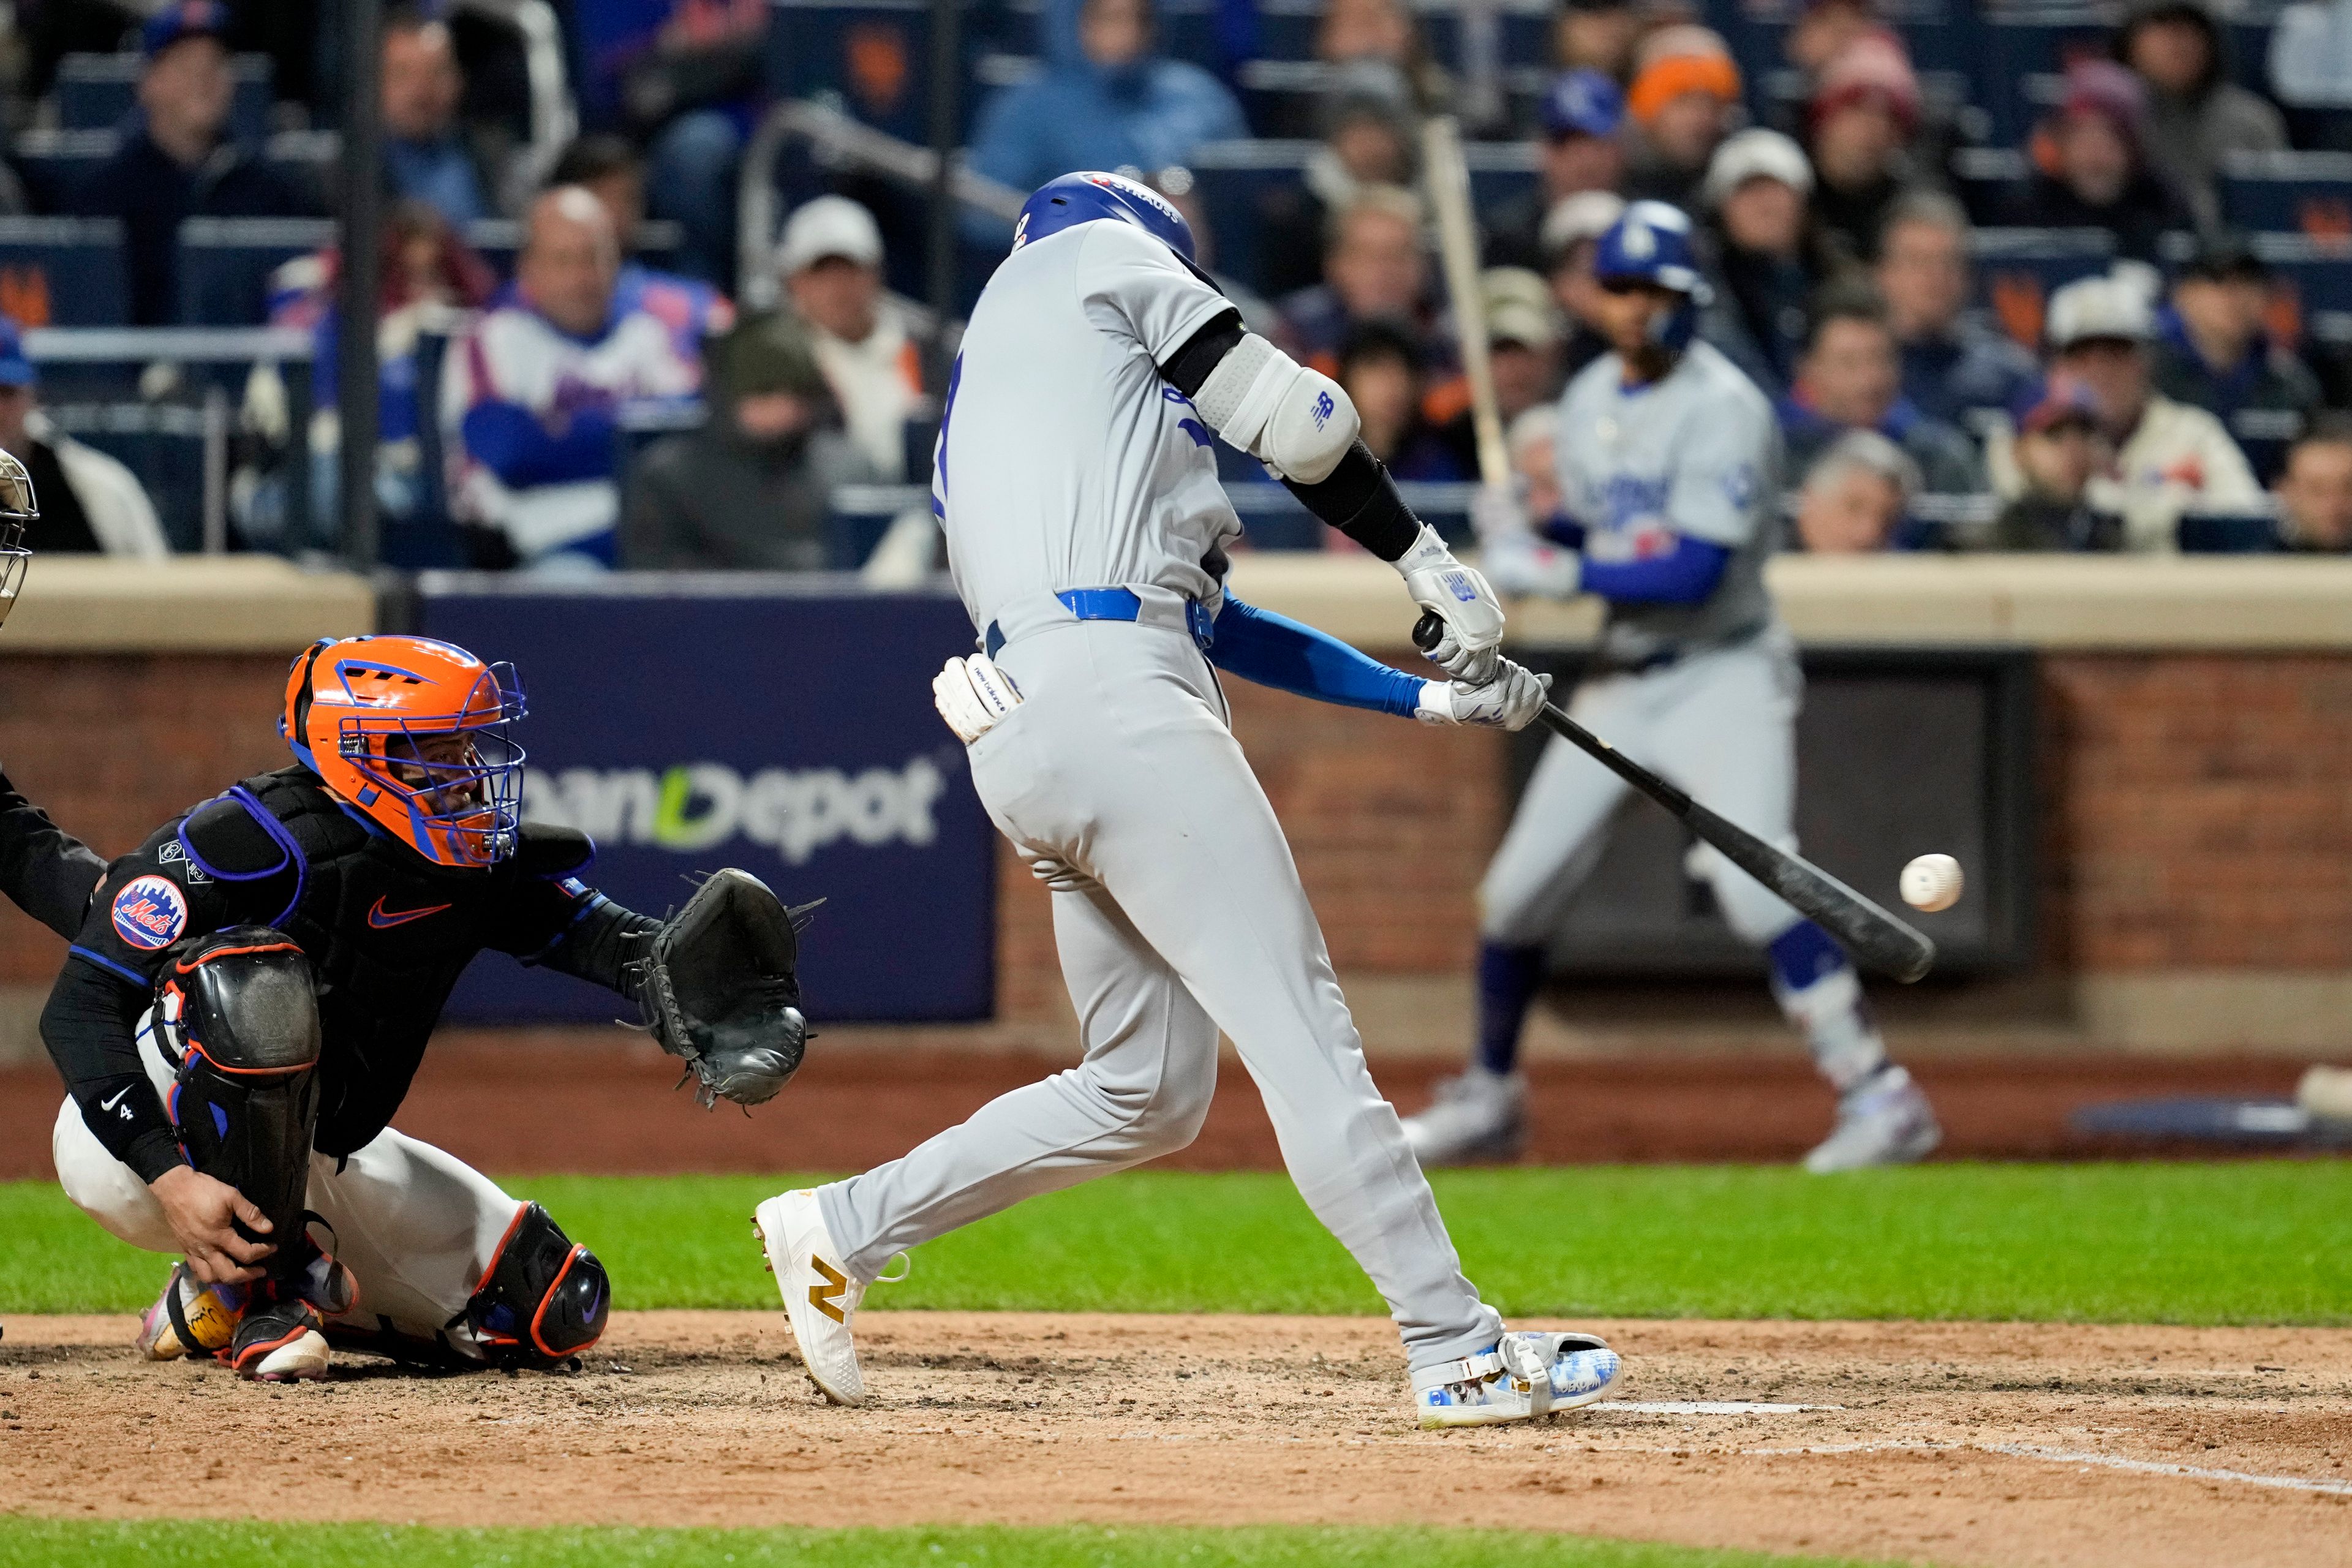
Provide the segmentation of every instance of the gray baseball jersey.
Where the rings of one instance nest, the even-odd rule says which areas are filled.
[[[1168,246],[1125,222],[1088,222],[1023,247],[1003,261],[974,310],[950,376],[935,468],[934,506],[946,533],[951,573],[976,626],[986,627],[1009,603],[1076,587],[1156,585],[1213,604],[1218,588],[1201,563],[1242,528],[1217,479],[1212,431],[1156,368],[1232,302],[1186,269]]]
[[[1699,342],[1658,382],[1631,389],[1622,384],[1622,361],[1606,353],[1572,380],[1562,397],[1556,458],[1570,515],[1587,529],[1585,554],[1595,562],[1632,561],[1659,552],[1674,532],[1725,547],[1734,552],[1713,595],[1698,605],[1612,604],[1601,646],[1610,659],[1633,665],[1657,656],[1738,641],[1769,625],[1773,612],[1762,579],[1763,563],[1778,542],[1780,439],[1769,402],[1744,374],[1712,346]]]
[[[1003,1096],[887,1165],[819,1189],[818,1205],[847,1269],[870,1280],[892,1254],[1027,1197],[1141,1163],[1192,1141],[1213,1093],[1222,1029],[1256,1082],[1301,1194],[1388,1300],[1416,1370],[1493,1346],[1502,1321],[1470,1285],[1394,1112],[1379,1094],[1278,821],[1229,727],[1221,688],[1188,628],[1184,597],[1214,604],[1218,587],[1200,563],[1240,531],[1214,474],[1210,431],[1156,368],[1229,304],[1157,240],[1118,220],[1088,222],[1023,247],[1000,266],[972,315],[944,415],[936,495],[958,584],[975,625],[1003,632],[996,660],[1024,700],[969,748],[973,786],[998,827],[1053,891],[1055,942],[1087,1053],[1077,1067]],[[1054,594],[1105,586],[1133,590],[1134,619],[1076,619]]]

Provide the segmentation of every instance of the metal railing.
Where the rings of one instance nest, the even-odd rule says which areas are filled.
[[[528,156],[534,186],[578,132],[577,113],[570,89],[560,22],[549,0],[455,0],[456,7],[494,20],[513,29],[522,40],[530,100],[530,149]]]
[[[314,399],[311,387],[312,336],[308,331],[278,328],[47,328],[24,334],[26,355],[39,365],[236,365],[276,364],[285,367],[295,451],[306,453]],[[229,441],[235,423],[226,390],[212,384],[196,408],[143,402],[100,404],[83,401],[57,409],[68,433],[161,434],[198,438],[204,447],[201,543],[207,554],[226,551],[228,532]],[[308,538],[310,487],[299,479],[288,487],[289,531],[294,537]]]
[[[779,296],[771,258],[780,226],[774,171],[784,147],[796,139],[808,142],[824,163],[879,176],[916,190],[929,190],[938,177],[936,153],[867,126],[835,109],[807,100],[794,100],[780,103],[767,114],[749,142],[742,160],[739,188],[738,301],[748,310],[769,309]],[[1026,195],[971,171],[959,161],[950,172],[950,187],[959,204],[1010,222],[1019,216]]]

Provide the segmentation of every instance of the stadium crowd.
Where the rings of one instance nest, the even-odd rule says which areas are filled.
[[[1593,244],[1630,199],[1677,203],[1698,226],[1709,292],[1699,331],[1772,397],[1785,434],[1790,550],[2352,551],[2352,316],[2313,293],[2338,277],[2352,304],[2352,174],[2315,174],[2285,220],[2250,222],[2235,180],[2263,160],[2352,152],[2352,2],[2305,0],[2256,17],[2195,0],[2140,0],[2072,25],[2004,110],[1982,74],[1916,63],[1928,27],[2002,17],[1942,0],[1559,0],[1482,95],[1450,12],[1387,0],[1329,0],[1309,14],[1239,0],[1161,16],[1148,0],[978,5],[969,167],[1018,192],[1076,166],[1138,170],[1185,209],[1221,281],[1256,323],[1349,388],[1371,447],[1402,480],[1465,486],[1477,478],[1468,393],[1419,179],[1423,116],[1458,111],[1475,136],[1496,389],[1520,483],[1549,487],[1550,418],[1563,381],[1602,352],[1589,321]],[[919,506],[845,531],[842,488],[922,484],[941,355],[929,314],[891,291],[920,273],[920,212],[874,180],[780,163],[782,224],[756,266],[738,241],[744,161],[779,70],[826,6],[752,0],[560,0],[559,104],[506,4],[402,2],[386,8],[379,61],[384,135],[377,504],[392,559],[485,567],[924,568],[932,541]],[[16,8],[0,223],[1,430],[48,499],[39,548],[148,554],[193,545],[167,464],[141,479],[102,447],[127,425],[98,404],[193,398],[198,383],[152,362],[52,414],[19,330],[61,324],[296,328],[315,345],[307,405],[266,355],[238,373],[228,543],[299,553],[334,548],[336,255],[319,222],[333,213],[334,9],[260,0],[33,0]],[[121,295],[111,317],[53,237],[47,220],[111,220]],[[978,208],[964,215],[971,283],[1010,231]],[[1241,145],[1261,148],[1263,177],[1216,184]]]

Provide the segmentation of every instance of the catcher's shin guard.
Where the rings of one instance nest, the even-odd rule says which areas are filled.
[[[293,942],[269,927],[236,927],[198,939],[160,975],[153,1024],[178,1068],[167,1102],[184,1155],[196,1170],[237,1188],[272,1224],[268,1238],[291,1267],[300,1252],[311,1141],[319,1111],[320,1027],[310,961]]]
[[[601,1262],[585,1247],[573,1244],[541,1205],[525,1204],[508,1231],[463,1313],[487,1359],[496,1366],[552,1369],[593,1347],[604,1331],[610,1308],[609,1280]]]

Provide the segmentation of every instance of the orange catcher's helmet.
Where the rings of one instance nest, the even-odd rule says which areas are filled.
[[[509,856],[517,843],[523,752],[508,731],[525,712],[523,692],[511,663],[488,664],[455,645],[415,636],[395,635],[323,639],[299,653],[291,666],[280,728],[294,752],[330,788],[383,828],[436,864],[485,867]]]

